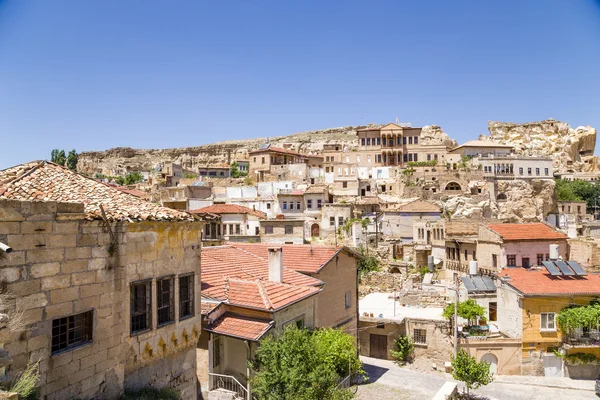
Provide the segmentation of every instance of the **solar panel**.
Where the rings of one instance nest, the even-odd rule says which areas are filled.
[[[465,287],[466,288],[468,292],[472,292],[477,291],[477,290],[470,277],[466,277],[466,276],[461,278]]]
[[[588,275],[586,271],[583,269],[581,265],[580,265],[575,261],[568,261],[567,263],[576,274],[578,276],[584,276]]]
[[[547,270],[550,274],[552,276],[561,276],[562,274],[560,270],[555,266],[553,262],[549,261],[543,261],[542,263]]]
[[[576,275],[574,271],[569,268],[567,264],[562,261],[555,261],[555,265],[559,268],[563,275],[568,276],[572,276]]]
[[[493,281],[490,277],[486,276],[482,276],[482,281],[486,287],[488,291],[495,291],[496,289],[496,287]]]

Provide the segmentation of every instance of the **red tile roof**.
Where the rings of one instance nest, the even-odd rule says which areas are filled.
[[[526,296],[560,296],[583,295],[600,295],[600,275],[590,274],[586,276],[576,277],[561,276],[553,277],[544,269],[504,268],[499,273],[500,278],[509,277],[509,280],[504,280],[504,282],[518,290]]]
[[[222,335],[235,337],[253,341],[258,341],[274,325],[269,321],[246,317],[227,312],[226,312],[213,322],[205,327],[206,331]]]
[[[0,171],[0,197],[14,200],[71,202],[84,204],[84,209],[88,219],[102,219],[100,205],[102,205],[108,219],[116,221],[127,220],[193,220],[198,218],[187,213],[160,206],[123,192],[72,171],[62,166],[46,161],[35,161]]]
[[[219,304],[222,304],[219,302],[209,301],[202,297],[201,302],[201,313],[202,315],[206,315],[216,308]]]
[[[308,245],[276,245],[282,248],[284,266],[296,271],[309,274],[316,273],[343,248],[323,245]],[[268,260],[268,248],[273,247],[273,244],[253,243],[234,243],[232,246]]]
[[[262,219],[266,219],[267,217],[266,213],[246,207],[234,204],[213,204],[213,205],[205,207],[198,209],[188,211],[193,214],[200,214],[207,213],[220,215],[221,214],[247,214],[251,215],[256,216]]]
[[[516,240],[550,240],[561,239],[566,240],[568,237],[543,223],[528,223],[512,224],[509,223],[505,224],[488,224],[487,227],[501,236],[503,240],[507,241]]]
[[[202,271],[202,294],[232,304],[248,307],[270,310],[276,310],[291,304],[296,301],[313,295],[319,292],[323,282],[319,280],[295,271],[284,266],[283,277],[283,283],[276,283],[268,280],[268,259],[256,255],[241,248],[229,245],[203,248],[201,261]]]

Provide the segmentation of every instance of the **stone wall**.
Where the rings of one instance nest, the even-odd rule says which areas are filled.
[[[16,311],[22,314],[27,327],[25,332],[11,334],[3,345],[14,361],[5,371],[12,377],[26,366],[27,362],[40,360],[40,395],[47,400],[70,398],[115,398],[125,389],[144,386],[171,387],[179,390],[183,399],[196,399],[195,349],[200,327],[200,314],[182,320],[178,318],[179,290],[174,290],[175,321],[157,329],[156,304],[157,277],[191,273],[195,280],[195,310],[200,310],[200,250],[202,222],[114,222],[109,225],[115,241],[104,221],[86,221],[82,204],[47,202],[0,201],[0,241],[9,244],[15,251],[0,256],[0,278],[6,283],[8,292],[16,296]],[[92,311],[92,340],[80,346],[52,352],[53,321],[82,313]],[[152,291],[152,329],[136,335],[130,335],[130,282],[150,279]]]

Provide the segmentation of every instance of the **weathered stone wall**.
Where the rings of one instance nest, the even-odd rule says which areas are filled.
[[[111,234],[104,222],[84,220],[83,204],[43,202],[0,201],[0,240],[15,249],[11,254],[0,253],[0,276],[10,293],[16,296],[16,311],[22,314],[28,329],[22,333],[15,332],[7,338],[4,347],[14,360],[6,372],[12,377],[26,366],[28,361],[41,360],[39,384],[42,396],[48,400],[70,398],[114,398],[127,387],[150,386],[171,386],[181,391],[182,399],[196,399],[195,356],[188,361],[188,355],[195,347],[200,327],[200,315],[180,321],[178,317],[178,289],[174,292],[175,322],[156,329],[156,277],[189,273],[195,275],[195,310],[200,310],[200,294],[199,263],[202,222],[160,222],[110,223],[117,242],[111,247]],[[51,350],[53,320],[86,312],[93,311],[93,330],[91,343],[53,354]],[[130,282],[144,279],[152,279],[153,329],[135,336],[130,336]],[[160,361],[184,356],[185,362]]]

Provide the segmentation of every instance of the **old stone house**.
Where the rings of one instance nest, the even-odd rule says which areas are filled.
[[[195,399],[197,395],[195,347],[200,333],[200,253],[203,222],[186,213],[160,207],[77,174],[61,166],[43,161],[26,164],[0,171],[0,241],[11,247],[13,252],[0,254],[0,271],[8,294],[15,297],[16,312],[22,316],[25,327],[24,332],[3,332],[3,346],[13,360],[4,372],[13,377],[30,362],[40,361],[39,387],[41,396],[46,399],[81,398],[115,398],[125,390],[146,387],[174,387],[184,399]]]
[[[217,236],[226,240],[235,241],[258,240],[260,236],[260,221],[266,218],[266,214],[262,212],[234,204],[212,204],[214,205],[194,210],[190,210],[190,214],[203,214],[208,213],[220,216],[221,226],[216,226]]]
[[[441,216],[440,207],[432,203],[418,200],[397,206],[391,209],[384,209],[378,219],[380,225],[380,229],[385,237],[396,239],[401,239],[404,241],[412,241],[413,237],[413,224],[417,222],[433,222],[439,220]]]
[[[308,156],[288,149],[274,147],[267,143],[262,146],[258,149],[249,152],[249,167],[250,171],[249,175],[255,177],[260,182],[285,179],[290,179],[303,181],[307,178],[308,166]],[[303,175],[298,174],[299,170]],[[298,168],[295,171],[294,167]]]
[[[268,220],[260,220],[260,243],[283,244],[304,244],[305,240],[305,221],[302,219],[272,219]]]

